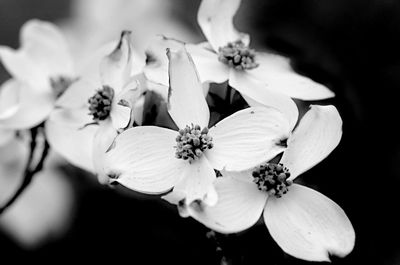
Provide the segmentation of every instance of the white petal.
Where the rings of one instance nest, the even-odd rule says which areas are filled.
[[[222,63],[218,60],[218,55],[214,52],[208,50],[203,47],[205,45],[191,45],[186,45],[187,50],[192,57],[197,70],[198,71],[200,80],[202,83],[207,82],[222,83],[228,80],[230,68],[226,64]]]
[[[183,48],[177,51],[168,50],[167,55],[169,59],[169,67],[170,85],[168,97],[168,111],[174,121],[179,128],[183,128],[187,125],[196,124],[206,128],[208,125],[210,113],[205,99],[203,93],[203,89],[198,77],[196,69],[190,56]]]
[[[107,149],[108,151],[118,134],[117,129],[116,131],[110,120],[106,120],[102,122],[101,121],[95,134],[93,142],[93,155],[92,155],[95,172],[97,176],[100,183],[104,184],[108,183],[109,178],[107,175],[105,164],[106,155]]]
[[[132,68],[132,52],[133,48],[132,46],[130,32],[126,31],[123,31],[119,42],[113,52],[107,56],[103,59],[100,65],[100,73],[102,80],[102,84],[109,86],[114,89],[115,93],[118,94],[129,80],[131,74]]]
[[[75,109],[84,107],[88,105],[88,99],[93,96],[96,92],[96,90],[101,89],[101,85],[100,80],[96,80],[84,78],[76,81],[77,82],[72,83],[70,87],[57,99],[56,104],[57,106],[70,109]]]
[[[325,86],[316,82],[309,78],[296,73],[292,69],[287,59],[278,55],[258,53],[255,58],[259,64],[259,66],[251,70],[247,70],[246,73],[247,73],[264,84],[270,89],[276,92],[284,94],[293,98],[297,98],[303,100],[319,100],[334,97],[334,93]]]
[[[131,117],[131,108],[128,106],[126,106],[121,102],[117,103],[113,103],[112,108],[110,115],[114,129],[119,130],[119,129],[123,129],[127,127],[130,121]]]
[[[200,207],[188,207],[188,214],[201,223],[215,231],[222,233],[234,233],[242,231],[251,227],[259,220],[265,205],[267,198],[267,193],[259,191],[254,183],[243,182],[229,177],[221,177],[216,179],[215,184],[214,183],[218,196],[218,203],[214,206],[200,205]]]
[[[18,82],[14,80],[12,84],[13,88],[18,91],[18,107],[14,110],[0,118],[0,124],[3,128],[18,129],[25,129],[33,127],[39,124],[45,120],[54,106],[54,97],[52,93],[35,91],[30,87],[25,84]]]
[[[218,51],[218,48],[227,45],[228,42],[233,42],[241,40],[247,45],[249,44],[249,37],[247,34],[239,33],[234,27],[233,22],[233,18],[237,11],[240,5],[241,0],[203,0],[199,8],[197,19],[203,33],[212,46],[215,51]]]
[[[87,109],[70,110],[56,109],[51,114],[45,125],[47,139],[52,149],[58,153],[73,165],[94,173],[93,158],[93,144],[94,136],[99,126],[93,125],[87,126],[83,128],[85,124],[92,122],[87,110]]]
[[[349,220],[343,210],[334,202],[322,194],[309,188],[295,184],[289,188],[289,192],[279,199],[271,197],[268,201],[264,211],[264,220],[271,235],[280,247],[287,253],[297,258],[310,261],[329,261],[329,255],[336,255],[340,257],[344,257],[351,252],[354,246],[355,238],[355,232]]]
[[[0,147],[4,146],[6,144],[11,141],[14,137],[15,135],[15,131],[13,130],[9,130],[0,128]]]
[[[215,171],[205,157],[199,158],[201,159],[196,160],[189,164],[187,161],[184,161],[189,165],[182,169],[180,182],[176,183],[174,188],[174,192],[178,191],[185,194],[185,203],[188,205],[197,200],[201,201],[205,201],[210,204],[215,204],[217,200],[212,183],[213,183],[216,177]],[[213,197],[211,199],[206,197],[209,196]]]
[[[294,101],[288,96],[277,92],[271,89],[264,84],[254,79],[246,72],[232,71],[230,75],[229,84],[242,94],[244,98],[249,104],[251,106],[258,106],[262,105],[275,108],[285,114],[286,117],[289,121],[291,128],[293,129],[298,119],[299,112],[297,107]]]
[[[0,88],[0,120],[11,116],[16,113],[19,107],[19,91],[20,83],[14,79],[9,79],[9,80],[3,83]]]
[[[188,166],[188,162],[175,158],[175,150],[174,148],[177,132],[172,130],[153,126],[141,126],[126,130],[117,137],[115,143],[111,149],[106,155],[106,172],[111,176],[117,177],[116,181],[129,188],[137,191],[152,194],[165,192],[172,188],[179,180],[182,171],[184,167]]]
[[[21,47],[19,50],[14,50],[4,47],[0,47],[0,57],[7,70],[17,79],[28,83],[32,86],[39,89],[46,89],[45,85],[49,82],[50,77],[64,76],[71,77],[73,74],[73,66],[71,57],[67,46],[67,42],[58,28],[54,24],[34,19],[27,22],[22,26],[20,35]]]
[[[333,105],[325,106],[312,105],[310,110],[304,115],[299,124],[289,139],[287,143],[288,146],[282,157],[281,162],[288,168],[291,173],[291,179],[295,178],[299,175],[316,165],[331,153],[339,143],[342,135],[342,120],[336,108]]]
[[[211,128],[209,133],[213,139],[213,148],[207,150],[205,154],[215,169],[231,171],[242,171],[256,166],[275,157],[285,149],[280,142],[288,138],[290,131],[289,123],[282,113],[272,108],[260,107],[255,107],[242,110],[235,113],[221,121]]]

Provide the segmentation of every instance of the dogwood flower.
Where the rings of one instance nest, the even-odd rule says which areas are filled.
[[[249,108],[237,112],[209,128],[209,121],[210,113],[202,91],[202,87],[189,54],[182,47],[176,51],[168,50],[170,87],[169,92],[168,111],[179,131],[153,126],[142,126],[129,129],[120,134],[116,139],[111,149],[106,155],[107,174],[115,181],[133,190],[150,194],[158,194],[166,192],[173,188],[184,194],[186,203],[190,203],[196,200],[200,200],[210,204],[215,204],[217,200],[212,184],[216,177],[214,169],[221,170],[234,170],[238,171],[251,168],[260,163],[273,157],[284,150],[282,143],[289,135],[290,127],[283,114],[275,109],[263,107]]]
[[[191,216],[211,229],[224,233],[233,233],[245,230],[255,224],[263,212],[263,219],[272,237],[285,252],[297,258],[312,261],[329,261],[329,254],[341,256],[347,255],[353,249],[355,238],[354,229],[343,210],[334,202],[320,193],[314,190],[293,182],[298,176],[324,159],[339,143],[342,133],[342,121],[335,107],[331,106],[312,106],[288,140],[287,147],[279,162],[266,162],[253,169],[241,172],[223,172],[223,177],[217,178],[214,184],[219,198],[218,203],[214,206],[205,205],[200,202],[195,202],[189,207],[180,207],[183,215]],[[167,198],[170,202],[177,203],[172,196]]]
[[[0,59],[7,71],[12,75],[12,79],[6,82],[2,90],[0,102],[8,102],[8,109],[4,109],[0,116],[0,126],[5,128],[16,129],[26,129],[37,125],[44,121],[54,107],[57,100],[76,78],[71,57],[65,39],[57,27],[51,23],[38,20],[30,20],[22,26],[20,35],[21,47],[17,50],[4,46],[0,46]]]
[[[103,172],[103,158],[106,151],[120,131],[124,130],[134,118],[132,114],[138,91],[138,82],[132,74],[133,60],[132,55],[133,49],[131,41],[130,32],[124,31],[121,35],[120,40],[113,52],[104,58],[100,64],[100,75],[98,79],[83,78],[72,85],[59,102],[60,108],[54,111],[46,123],[46,132],[49,142],[54,149],[74,164],[97,173],[100,181],[104,183],[108,180]],[[66,138],[66,132],[70,134]]]
[[[187,49],[192,56],[202,82],[211,82],[220,83],[228,81],[230,86],[236,89],[242,94],[259,101],[259,96],[270,92],[279,93],[303,100],[318,100],[333,97],[334,93],[324,86],[315,82],[309,78],[300,75],[293,71],[287,58],[274,54],[263,52],[258,52],[249,47],[250,40],[249,35],[238,32],[234,27],[233,22],[233,18],[239,8],[241,0],[202,0],[197,16],[198,22],[208,42],[197,45],[188,45]],[[263,84],[256,89],[249,87],[248,83],[252,78]]]

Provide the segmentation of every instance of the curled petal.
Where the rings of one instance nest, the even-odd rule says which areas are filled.
[[[205,154],[215,169],[231,171],[240,171],[249,169],[273,158],[278,154],[284,151],[285,147],[280,143],[287,139],[290,133],[290,127],[288,122],[282,113],[272,108],[260,107],[255,107],[242,110],[235,113],[221,121],[211,128],[209,133],[213,140],[213,148],[207,150]]]
[[[251,227],[259,220],[265,205],[267,198],[267,193],[259,191],[254,183],[243,182],[229,177],[220,177],[215,180],[215,186],[218,196],[218,200],[217,204],[213,206],[201,205],[194,207],[189,206],[187,210],[189,215],[206,226],[220,233],[234,233],[242,231]]]
[[[168,111],[174,121],[179,128],[183,128],[187,125],[193,124],[197,124],[203,127],[207,127],[209,120],[209,109],[203,94],[203,88],[199,80],[196,69],[190,56],[184,48],[177,51],[168,50],[167,55],[169,59],[169,66],[170,86],[168,96]]]
[[[203,0],[199,8],[197,19],[203,33],[215,51],[224,46],[229,42],[233,42],[241,40],[246,46],[250,41],[248,34],[239,33],[234,27],[233,22],[233,18],[237,11],[240,5],[241,0]]]
[[[89,117],[87,109],[79,109],[75,110],[63,109],[56,109],[51,114],[45,125],[47,140],[52,148],[69,162],[73,165],[86,170],[90,172],[94,172],[93,159],[93,140],[98,127],[97,125],[92,125],[84,127],[84,125],[91,122],[91,118]]]
[[[131,36],[129,31],[123,31],[119,42],[113,52],[107,56],[103,59],[100,65],[100,73],[103,85],[107,85],[114,89],[115,93],[118,94],[129,80],[132,70],[132,53],[133,49],[131,41]]]
[[[106,154],[106,172],[110,177],[114,177],[117,182],[133,190],[151,194],[157,194],[165,192],[172,188],[179,180],[184,167],[189,166],[188,162],[175,158],[175,152],[174,145],[177,132],[172,130],[153,126],[141,126],[126,130],[117,137],[115,142]]]
[[[354,246],[355,238],[355,232],[349,220],[343,210],[334,202],[325,196],[318,192],[309,188],[295,184],[290,187],[289,192],[280,198],[270,197],[264,211],[264,221],[272,237],[285,252],[297,258],[310,261],[329,261],[329,255],[336,255],[340,257],[344,257],[351,252]]]
[[[288,146],[281,159],[281,162],[290,170],[291,174],[290,178],[294,179],[299,175],[316,165],[331,153],[339,143],[342,135],[342,120],[336,108],[333,105],[325,106],[312,105],[310,110],[304,115],[299,124],[289,139],[287,143]]]

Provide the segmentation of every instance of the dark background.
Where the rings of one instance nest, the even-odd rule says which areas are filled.
[[[296,70],[326,85],[336,93],[336,98],[325,103],[333,103],[339,110],[344,121],[344,133],[341,143],[328,158],[301,177],[305,184],[316,188],[339,204],[345,211],[352,222],[356,232],[356,243],[354,251],[344,259],[332,258],[334,264],[400,264],[399,206],[400,152],[397,127],[399,117],[397,92],[400,86],[400,1],[387,0],[253,0],[243,3],[236,20],[239,30],[251,33],[253,47],[265,47],[290,57]],[[220,253],[216,251],[215,241],[204,236],[208,230],[191,219],[180,218],[174,207],[153,197],[101,187],[94,181],[84,177],[86,173],[65,165],[66,176],[72,180],[78,197],[78,203],[73,223],[67,236],[33,251],[25,251],[0,232],[0,264],[8,264],[12,261],[56,263],[60,261],[111,261],[135,264],[216,264]],[[285,255],[274,242],[263,225],[258,225],[241,234],[228,236],[218,236],[218,240],[225,251],[226,256],[241,259],[243,264],[308,264]],[[18,47],[19,27],[27,20],[34,17],[52,21],[69,16],[69,1],[44,1],[0,0],[0,44]],[[195,18],[199,1],[174,0],[176,8],[171,15],[180,16],[184,22],[201,36]],[[5,80],[6,74],[1,69],[0,80]]]

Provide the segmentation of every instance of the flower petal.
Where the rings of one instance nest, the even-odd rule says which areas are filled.
[[[249,37],[247,34],[239,33],[234,27],[233,22],[233,18],[237,11],[240,5],[241,0],[203,0],[199,8],[197,19],[203,33],[215,51],[218,51],[219,47],[223,47],[229,42],[234,42],[240,40],[247,45],[249,44]]]
[[[19,107],[19,88],[21,84],[17,81],[14,79],[9,79],[1,85],[0,90],[0,120],[11,116],[16,113]]]
[[[203,89],[197,74],[196,69],[190,56],[183,48],[177,51],[168,50],[167,55],[169,59],[169,67],[170,85],[168,97],[168,111],[174,121],[179,128],[183,128],[187,125],[193,124],[197,124],[203,127],[207,127],[208,125],[210,115],[207,103],[203,94]]]
[[[280,111],[285,115],[288,120],[290,124],[291,129],[293,129],[298,120],[299,112],[297,107],[294,101],[288,96],[277,92],[271,89],[264,84],[254,79],[246,72],[232,71],[230,75],[229,84],[242,94],[244,98],[249,104],[251,106],[258,106],[263,105],[268,107],[272,107]]]
[[[123,129],[127,127],[130,121],[131,117],[131,108],[128,106],[124,105],[124,103],[120,101],[119,103],[113,103],[112,109],[110,115],[113,126],[115,130]]]
[[[209,133],[213,139],[213,147],[205,152],[205,154],[214,168],[219,170],[236,171],[242,171],[256,166],[275,157],[285,149],[280,142],[288,138],[290,131],[289,123],[282,113],[272,108],[260,107],[255,107],[242,110],[235,113],[221,121],[211,128]]]
[[[12,86],[16,90],[18,94],[18,103],[11,108],[16,108],[11,111],[7,111],[7,115],[4,115],[4,112],[0,120],[0,124],[3,128],[18,129],[25,129],[33,127],[39,124],[45,120],[53,108],[54,106],[54,98],[53,94],[46,92],[42,91],[42,92],[32,90],[32,88],[23,83],[13,80],[8,85]]]
[[[310,110],[304,115],[299,124],[289,139],[287,143],[288,146],[282,157],[281,162],[290,170],[291,174],[290,179],[294,179],[299,175],[316,165],[325,158],[333,151],[340,141],[342,134],[342,120],[336,108],[333,105],[325,106],[312,105]]]
[[[93,96],[96,92],[96,90],[101,88],[100,80],[96,80],[84,78],[76,81],[77,82],[72,83],[70,87],[58,98],[56,102],[56,106],[69,109],[75,109],[89,106],[88,105],[88,99]]]
[[[175,158],[175,152],[174,145],[177,132],[172,130],[153,126],[141,126],[126,130],[117,137],[115,143],[106,155],[106,173],[112,177],[116,177],[115,181],[133,190],[146,193],[154,194],[166,192],[170,189],[179,181],[183,168],[190,165],[185,161]]]
[[[207,82],[222,83],[228,80],[230,68],[226,65],[222,63],[218,60],[218,55],[214,52],[208,50],[203,47],[203,45],[193,45],[187,44],[186,46],[187,50],[192,57],[197,70],[198,71],[200,80],[202,83]]]
[[[6,144],[12,140],[13,139],[15,135],[15,131],[13,130],[4,129],[0,128],[0,147],[4,146]]]
[[[129,80],[131,74],[132,68],[132,51],[133,49],[131,41],[131,36],[129,31],[123,31],[119,42],[113,52],[107,56],[103,59],[100,65],[100,73],[103,85],[107,85],[114,89],[115,93],[118,94]]]
[[[207,204],[215,204],[217,201],[217,199],[214,188],[212,184],[216,178],[215,172],[206,158],[204,157],[196,160],[189,164],[186,160],[185,162],[189,165],[184,167],[182,172],[180,181],[175,185],[173,192],[177,192],[185,194],[185,203],[188,205],[195,201],[206,201]],[[210,196],[212,198],[207,198]]]
[[[14,50],[7,47],[0,47],[0,57],[4,65],[11,75],[21,81],[26,82],[36,89],[42,90],[47,88],[50,77],[65,76],[70,77],[74,75],[72,59],[68,49],[66,40],[58,28],[52,23],[34,19],[28,21],[22,26],[20,35],[21,43],[21,48],[18,50]]]
[[[105,168],[105,164],[106,154],[107,150],[111,147],[118,134],[117,130],[113,126],[111,121],[108,119],[100,123],[94,137],[93,144],[93,155],[92,155],[95,172],[97,175],[99,182],[103,184],[108,184],[109,178]]]
[[[335,96],[335,94],[325,86],[316,82],[309,78],[298,74],[290,67],[289,60],[284,57],[278,55],[263,53],[257,53],[256,60],[259,66],[253,69],[246,71],[249,75],[263,83],[269,88],[274,91],[284,94],[293,98],[297,98],[303,100],[318,100],[330,98]]]
[[[267,193],[259,191],[254,183],[243,182],[229,177],[220,177],[215,180],[215,186],[218,196],[218,203],[214,206],[200,205],[200,207],[188,207],[188,214],[195,219],[211,229],[221,233],[234,233],[242,231],[251,227],[259,220],[265,205],[267,198]]]
[[[46,133],[46,137],[52,149],[58,153],[73,165],[86,170],[90,172],[94,172],[93,159],[93,144],[94,136],[99,126],[87,126],[83,128],[84,125],[91,122],[91,119],[86,109],[69,110],[61,109],[56,109],[51,114],[45,125]]]
[[[272,237],[285,252],[297,258],[310,261],[329,261],[329,255],[331,254],[343,257],[350,253],[354,247],[355,237],[355,232],[349,220],[343,210],[334,202],[322,194],[309,188],[295,184],[290,187],[289,192],[280,198],[270,198],[267,202],[264,212],[264,221]]]

